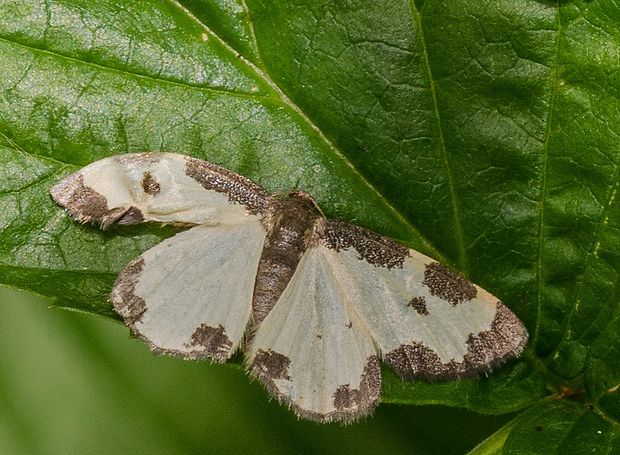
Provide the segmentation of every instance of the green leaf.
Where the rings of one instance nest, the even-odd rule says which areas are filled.
[[[497,455],[501,454],[507,438],[518,419],[516,419],[502,427],[469,452],[469,455]]]
[[[269,190],[283,192],[299,187],[311,193],[328,216],[345,219],[398,239],[454,267],[501,298],[524,320],[532,335],[525,355],[486,377],[449,383],[405,383],[386,371],[383,400],[392,403],[453,405],[489,414],[522,412],[478,450],[580,453],[587,443],[613,451],[620,418],[620,308],[620,207],[616,200],[620,168],[619,54],[620,8],[613,1],[441,0],[315,2],[307,0],[265,3],[255,0],[117,1],[19,1],[0,3],[0,283],[56,298],[56,305],[115,317],[106,298],[117,272],[131,259],[175,231],[169,227],[116,228],[106,233],[74,223],[49,199],[48,189],[68,173],[104,156],[137,151],[177,151],[219,163],[252,179]]]

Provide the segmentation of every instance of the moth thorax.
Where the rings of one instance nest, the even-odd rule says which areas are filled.
[[[307,193],[303,191],[295,191],[289,193],[287,197],[282,200],[281,201],[285,207],[297,208],[295,210],[305,210],[309,212],[315,214],[315,218],[323,216],[315,200]]]
[[[312,230],[316,220],[322,218],[322,214],[317,207],[313,199],[305,193],[299,192],[289,194],[289,196],[278,201],[270,220],[270,225],[268,235],[266,241],[266,248],[273,247],[283,253],[289,254],[291,249],[296,250],[305,250],[305,239]]]

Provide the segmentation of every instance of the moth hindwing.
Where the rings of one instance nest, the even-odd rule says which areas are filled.
[[[405,379],[454,379],[488,370],[522,351],[529,335],[521,321],[497,298],[431,258],[361,227],[325,218],[309,195],[300,191],[283,198],[273,196],[243,176],[205,161],[170,153],[125,154],[97,161],[72,174],[51,189],[52,196],[76,221],[98,223],[103,230],[115,224],[134,224],[150,221],[179,224],[189,228],[144,252],[121,271],[111,292],[111,301],[128,326],[156,352],[196,359],[201,357],[224,363],[241,346],[245,352],[248,371],[262,382],[273,396],[290,406],[299,416],[321,422],[352,421],[373,411],[380,399],[381,381],[380,358]]]

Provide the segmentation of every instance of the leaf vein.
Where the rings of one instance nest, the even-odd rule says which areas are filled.
[[[576,281],[574,294],[575,298],[570,312],[567,317],[562,336],[556,347],[549,357],[552,358],[559,350],[564,342],[568,341],[571,335],[571,329],[570,325],[575,313],[581,302],[580,299],[587,270],[592,266],[599,244],[599,239],[607,218],[607,214],[615,199],[620,183],[620,166],[616,166],[614,178],[614,183],[611,188],[607,202],[603,210],[595,231],[593,236],[593,240],[582,272]],[[595,323],[592,320],[590,327]]]
[[[445,141],[437,97],[437,91],[435,82],[430,65],[428,50],[420,13],[414,3],[414,0],[409,0],[408,4],[413,18],[420,32],[420,39],[424,56],[424,62],[428,75],[433,104],[433,107],[438,129],[438,137],[444,165],[446,172],[449,191],[451,200],[454,228],[454,233],[456,238],[458,251],[458,262],[460,271],[467,275],[469,267],[465,245],[460,210],[454,184],[452,166]]]
[[[252,45],[256,53],[258,60],[262,62],[262,58],[259,50],[258,43],[254,28],[253,23],[249,9],[247,5],[246,0],[241,0],[241,5],[245,16],[247,20],[248,28]]]
[[[146,74],[119,68],[99,63],[90,62],[55,51],[23,43],[17,40],[10,39],[4,36],[0,36],[0,41],[8,44],[20,46],[31,51],[53,56],[57,58],[60,58],[83,65],[93,67],[99,70],[103,70],[131,76],[142,79],[150,80],[196,90],[207,92],[233,96],[241,98],[256,100],[261,100],[268,97],[257,93],[244,92],[218,87],[203,86],[184,81],[175,80],[163,77],[158,77]]]
[[[537,293],[538,295],[535,326],[531,340],[532,345],[536,345],[540,329],[541,321],[543,297],[543,260],[544,256],[543,252],[545,243],[545,201],[547,193],[546,183],[549,149],[549,144],[551,133],[551,125],[553,121],[553,115],[559,84],[559,75],[558,64],[561,42],[562,26],[559,0],[556,1],[558,18],[557,23],[557,33],[555,45],[555,64],[551,66],[553,72],[551,90],[552,91],[548,110],[549,114],[548,116],[543,145],[543,153],[542,172],[540,196],[538,203],[539,218],[538,223],[538,247],[537,270]]]

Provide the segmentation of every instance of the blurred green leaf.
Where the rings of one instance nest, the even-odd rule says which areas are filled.
[[[204,158],[240,172],[273,192],[301,188],[312,193],[328,216],[342,218],[394,237],[454,267],[501,298],[523,319],[533,335],[525,355],[487,377],[450,383],[405,383],[387,372],[383,397],[385,402],[460,406],[483,413],[525,412],[488,445],[508,452],[577,453],[584,448],[576,440],[590,441],[594,448],[613,447],[620,417],[619,294],[620,208],[616,196],[620,169],[618,139],[620,131],[619,88],[620,7],[610,0],[576,1],[510,0],[469,2],[437,0],[265,3],[255,0],[115,1],[17,1],[0,3],[0,255],[0,282],[57,298],[57,305],[114,317],[106,297],[116,274],[128,261],[174,231],[156,226],[106,231],[72,223],[47,195],[50,187],[68,173],[105,156],[136,151],[176,151]],[[606,447],[592,427],[605,423]],[[544,429],[533,436],[523,421]]]
[[[260,383],[250,380],[239,368],[228,368],[208,362],[189,362],[170,357],[152,355],[143,343],[129,340],[126,327],[103,319],[68,311],[50,311],[44,306],[50,301],[0,288],[0,365],[0,454],[5,455],[127,455],[214,454],[291,455],[347,455],[404,454],[408,455],[461,454],[508,419],[504,417],[478,415],[468,411],[440,406],[379,406],[374,415],[353,425],[343,426],[335,423],[323,425],[301,420],[274,400],[268,400]],[[443,437],[447,430],[452,438]]]

